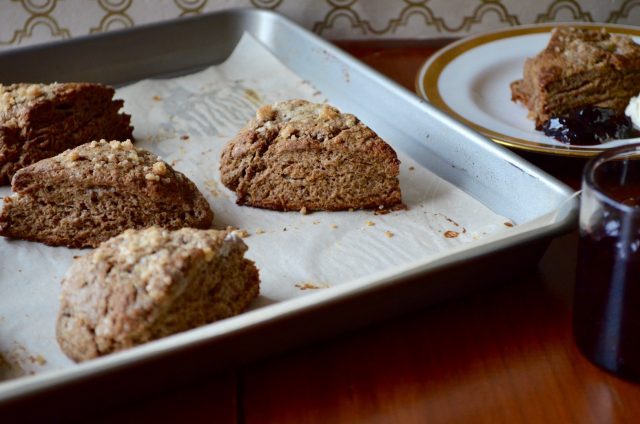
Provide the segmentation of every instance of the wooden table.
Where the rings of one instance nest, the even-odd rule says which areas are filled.
[[[570,319],[577,235],[573,233],[554,241],[535,272],[516,277],[499,287],[422,310],[364,330],[256,362],[228,372],[123,408],[100,418],[106,422],[145,420],[196,422],[296,423],[317,422],[331,423],[348,422],[448,422],[574,422],[579,423],[640,422],[640,385],[618,379],[598,369],[582,357],[572,341]],[[436,49],[428,45],[401,46],[397,45],[375,46],[357,44],[341,44],[347,51],[411,89],[418,67]],[[583,161],[526,155],[528,159],[572,185],[577,186]]]

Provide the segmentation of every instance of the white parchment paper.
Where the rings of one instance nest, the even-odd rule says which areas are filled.
[[[221,185],[219,177],[219,157],[224,144],[250,119],[261,104],[294,98],[321,102],[327,100],[313,86],[290,71],[252,37],[246,34],[226,63],[187,76],[165,80],[145,80],[117,90],[117,97],[125,99],[125,110],[132,115],[137,146],[153,151],[193,180],[209,201],[215,214],[214,227],[219,228],[233,226],[247,231],[248,256],[256,262],[261,274],[261,294],[253,308],[322,290],[395,266],[436,255],[511,229],[509,220],[496,214],[463,192],[401,154],[401,189],[407,210],[380,215],[365,211],[300,214],[296,212],[279,212],[236,206],[234,194]],[[72,366],[56,345],[54,327],[58,306],[59,282],[75,255],[83,255],[86,251],[50,247],[30,242],[0,239],[0,379]],[[0,195],[10,195],[10,189],[1,188]]]

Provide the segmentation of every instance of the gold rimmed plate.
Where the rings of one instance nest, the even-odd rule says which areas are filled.
[[[475,35],[452,43],[432,56],[421,68],[417,76],[416,89],[419,95],[455,118],[500,144],[519,149],[556,155],[580,157],[592,156],[606,149],[630,142],[630,140],[618,140],[595,146],[566,145],[535,130],[533,121],[527,119],[527,109],[522,105],[511,101],[510,82],[522,78],[525,59],[534,56],[545,48],[549,40],[551,30],[559,24],[542,24],[525,26]],[[598,24],[570,24],[576,26],[595,29],[604,28],[609,32],[630,35],[636,42],[640,42],[640,28],[620,25]]]

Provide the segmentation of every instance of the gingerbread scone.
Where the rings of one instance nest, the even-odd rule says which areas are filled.
[[[56,327],[57,340],[64,353],[75,361],[83,361],[193,328],[241,313],[259,293],[259,275],[254,263],[243,256],[248,247],[234,232],[211,230],[199,230],[187,228],[174,231],[152,227],[144,230],[130,230],[101,244],[96,250],[75,260],[62,282],[61,304]]]
[[[171,229],[186,227],[209,228],[213,218],[213,213],[208,203],[192,181],[150,152],[134,147],[130,141],[121,142],[100,140],[89,143],[24,168],[17,172],[12,181],[12,188],[15,194],[4,199],[4,206],[0,214],[0,236],[38,241],[55,246],[61,245],[71,247],[93,247],[127,229],[138,229],[156,225]]]
[[[535,121],[536,128],[541,130],[542,124],[553,116],[563,116],[576,109],[587,106],[594,106],[613,109],[618,113],[623,113],[631,97],[637,95],[640,90],[640,45],[636,44],[629,36],[608,33],[604,29],[598,30],[569,27],[559,27],[554,29],[547,47],[535,57],[527,59],[524,66],[524,78],[511,83],[512,100],[520,102],[529,109],[529,118]]]
[[[340,113],[336,108],[325,104],[316,104],[301,100],[289,100],[262,107],[257,111],[256,116],[236,137],[229,142],[222,153],[220,170],[223,184],[237,194],[237,204],[284,211],[303,210],[390,209],[402,205],[398,176],[400,163],[394,150],[373,131],[353,115]]]

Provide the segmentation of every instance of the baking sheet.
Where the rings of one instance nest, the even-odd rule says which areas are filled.
[[[219,229],[233,226],[247,231],[248,256],[256,262],[261,272],[261,295],[252,307],[256,308],[332,287],[387,269],[462,248],[471,243],[498,237],[504,231],[514,231],[509,220],[492,212],[488,208],[399,152],[401,163],[400,182],[407,210],[380,215],[365,211],[300,214],[296,212],[285,213],[236,206],[234,194],[220,184],[218,168],[220,153],[224,145],[254,114],[259,105],[292,98],[301,98],[318,102],[328,100],[308,82],[291,72],[250,35],[245,34],[232,55],[223,64],[183,77],[165,80],[146,80],[117,90],[117,97],[125,99],[125,110],[132,115],[137,146],[151,150],[193,180],[210,202],[215,215],[214,226]],[[73,364],[60,351],[55,341],[54,326],[58,305],[59,281],[74,257],[87,251],[50,247],[35,243],[2,239],[0,243],[0,379],[67,367]],[[2,188],[0,195],[10,195],[9,188]],[[366,122],[375,130],[375,122]],[[386,140],[393,146],[395,140]]]

